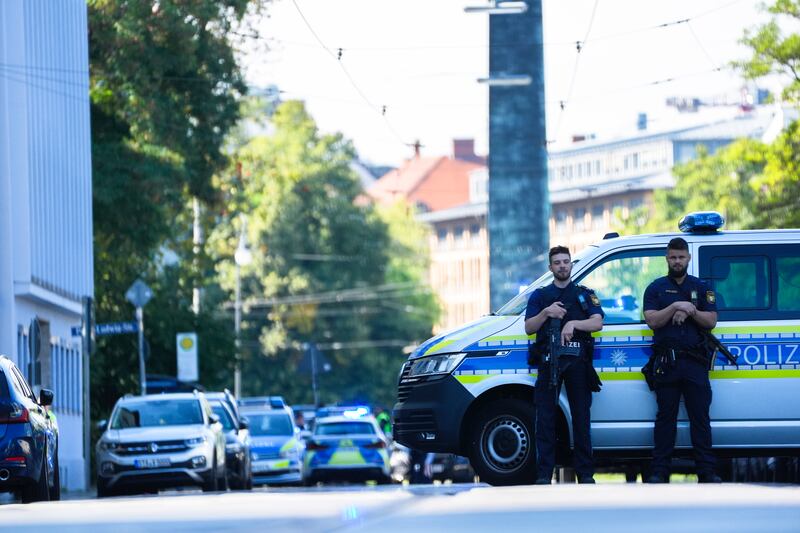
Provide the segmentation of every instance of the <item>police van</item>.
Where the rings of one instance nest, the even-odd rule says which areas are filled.
[[[719,357],[710,373],[713,396],[711,414],[714,449],[719,456],[797,456],[800,451],[800,230],[723,231],[724,218],[716,212],[691,213],[682,219],[679,233],[619,237],[614,233],[574,256],[573,280],[597,291],[605,314],[603,331],[595,333],[594,366],[604,384],[601,392],[592,395],[592,440],[597,464],[650,458],[657,403],[640,370],[650,357],[653,331],[644,322],[642,299],[647,284],[668,272],[665,257],[668,240],[680,235],[688,242],[692,258],[688,272],[708,282],[716,293],[719,320],[713,332],[738,360],[738,367]],[[537,371],[527,365],[527,347],[535,338],[524,333],[524,314],[531,291],[553,282],[550,271],[494,313],[426,341],[415,350],[401,368],[394,414],[396,440],[409,448],[466,455],[483,481],[497,485],[528,483],[535,479],[534,388]],[[559,464],[569,464],[572,443],[570,411],[564,390],[559,397],[560,416],[557,425]],[[690,457],[689,422],[681,404],[675,454]]]

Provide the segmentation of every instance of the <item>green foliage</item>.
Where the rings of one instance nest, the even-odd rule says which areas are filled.
[[[191,198],[196,196],[212,207],[218,201],[211,177],[228,163],[220,149],[228,129],[238,120],[238,100],[245,90],[228,32],[239,25],[246,12],[262,8],[262,0],[162,0],[158,2],[134,2],[123,0],[88,0],[93,179],[93,200],[96,314],[98,322],[130,320],[134,310],[124,298],[125,289],[140,276],[154,289],[155,299],[145,309],[145,332],[151,347],[147,370],[174,373],[175,335],[178,331],[198,331],[202,358],[224,356],[222,364],[201,360],[201,380],[216,387],[230,370],[225,363],[233,349],[230,318],[201,312],[198,316],[189,311],[192,287],[209,286],[208,294],[214,294],[212,268],[202,249],[197,254],[191,244]],[[139,390],[136,336],[101,337],[91,365],[93,417],[106,415],[119,395]],[[165,266],[167,257],[176,262],[174,266]]]
[[[783,91],[784,100],[797,102],[800,95],[800,36],[794,32],[785,36],[781,27],[796,26],[800,18],[800,0],[777,0],[766,9],[774,15],[771,21],[759,27],[746,31],[741,42],[751,49],[752,55],[748,60],[735,63],[747,77],[754,79],[771,74],[778,74],[786,76],[789,80]]]
[[[398,370],[404,358],[399,341],[408,344],[428,337],[438,309],[423,281],[426,258],[414,239],[424,235],[407,211],[379,213],[360,199],[361,187],[349,166],[355,155],[352,145],[338,134],[322,135],[301,102],[289,101],[278,107],[271,121],[275,132],[268,137],[255,137],[237,151],[235,167],[218,186],[228,193],[228,215],[211,237],[223,285],[230,290],[234,285],[234,270],[231,260],[243,224],[239,213],[247,215],[247,234],[253,253],[253,263],[242,269],[242,291],[245,302],[243,329],[244,394],[283,394],[292,402],[312,402],[310,362],[303,343],[316,343],[331,366],[330,372],[320,374],[321,401],[357,400],[391,404]],[[246,301],[263,300],[250,306]]]

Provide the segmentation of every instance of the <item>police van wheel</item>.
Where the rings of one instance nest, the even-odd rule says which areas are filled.
[[[502,399],[490,403],[479,411],[471,428],[471,464],[482,480],[492,485],[512,485],[533,483],[536,476],[536,466],[533,409],[531,404],[515,399]]]

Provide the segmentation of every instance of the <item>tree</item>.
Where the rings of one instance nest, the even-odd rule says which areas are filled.
[[[155,289],[156,300],[147,307],[146,335],[150,342],[149,368],[171,370],[175,328],[198,331],[202,345],[212,353],[233,351],[228,317],[189,313],[191,288],[205,284],[212,267],[201,249],[198,255],[191,245],[190,207],[193,196],[212,206],[218,201],[211,178],[228,164],[220,148],[228,130],[238,119],[238,99],[246,91],[229,36],[247,13],[263,8],[263,0],[162,0],[158,2],[115,0],[88,0],[92,139],[96,317],[101,321],[129,320],[133,310],[124,299],[125,290],[136,277],[143,277]],[[129,337],[101,338],[92,362],[93,417],[104,415],[119,395],[139,390],[135,340]],[[202,377],[210,384],[220,384],[217,372]],[[201,372],[214,367],[201,364]]]
[[[349,165],[356,155],[351,143],[338,134],[322,135],[301,102],[292,101],[280,104],[271,120],[275,133],[250,140],[236,154],[237,163],[219,187],[230,192],[228,216],[213,237],[220,262],[220,274],[225,287],[233,287],[230,258],[237,243],[241,213],[247,214],[249,241],[253,244],[254,262],[242,272],[245,301],[244,335],[244,392],[259,394],[281,392],[293,401],[312,401],[305,343],[316,343],[332,367],[321,379],[322,401],[361,400],[390,404],[403,354],[400,342],[408,344],[429,337],[437,308],[421,274],[427,262],[419,248],[408,240],[421,234],[408,213],[379,213],[362,199],[363,192]]]

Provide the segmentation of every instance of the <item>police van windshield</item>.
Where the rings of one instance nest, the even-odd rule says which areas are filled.
[[[494,313],[499,316],[515,316],[521,314],[525,311],[530,295],[535,289],[551,283],[553,278],[552,273],[548,270],[520,293]],[[590,246],[573,256],[573,265],[577,265],[580,261],[588,255],[596,252],[596,246]]]

